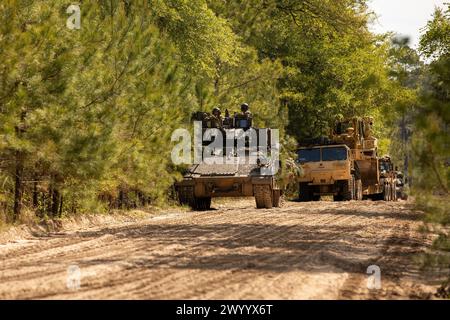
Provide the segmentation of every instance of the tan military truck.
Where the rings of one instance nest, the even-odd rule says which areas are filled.
[[[303,147],[298,150],[298,161],[302,166],[305,174],[300,178],[299,189],[299,198],[301,202],[310,201],[318,201],[322,195],[332,195],[335,201],[346,201],[356,199],[362,199],[362,183],[349,147],[344,144],[339,145],[324,145],[307,147]]]
[[[277,170],[280,164],[278,159],[276,164],[271,158],[271,149],[265,154],[251,152],[248,143],[244,147],[246,156],[241,158],[236,151],[237,145],[233,138],[231,140],[232,149],[227,148],[225,139],[223,158],[222,163],[211,163],[203,159],[201,163],[192,165],[187,171],[182,180],[174,185],[181,205],[188,205],[195,210],[206,210],[210,209],[212,198],[227,197],[255,197],[256,208],[270,208],[279,206],[282,192],[277,181]],[[255,132],[257,138],[257,146],[260,147],[260,132],[264,131],[270,147],[272,137],[270,129],[251,128],[251,120],[244,119],[241,114],[232,119],[225,119],[220,129],[225,137],[237,137],[236,132],[244,133],[251,129]],[[194,119],[202,121],[203,125],[203,132],[211,127],[207,120],[211,117],[206,113],[196,113]],[[202,146],[207,147],[208,143]]]
[[[395,191],[395,185],[396,181],[394,167],[389,156],[381,157],[378,156],[378,140],[373,134],[374,119],[370,117],[354,117],[343,121],[337,122],[335,127],[331,134],[331,139],[337,143],[345,143],[351,150],[355,165],[361,178],[363,198],[367,198],[375,200],[395,201],[397,199]]]
[[[387,201],[396,200],[395,189],[395,174],[390,157],[379,158],[377,140],[372,134],[373,119],[369,117],[360,118],[356,117],[337,122],[327,139],[315,144],[308,148],[300,148],[298,160],[302,165],[305,172],[305,176],[299,187],[300,201],[319,200],[321,195],[333,195],[334,200],[360,200],[364,198],[370,198],[374,200],[383,200]]]
[[[373,200],[396,201],[397,199],[397,193],[396,189],[397,179],[395,169],[394,171],[394,166],[389,156],[385,156],[379,159],[379,177],[378,190],[370,195]]]

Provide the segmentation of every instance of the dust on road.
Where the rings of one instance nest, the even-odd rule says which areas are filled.
[[[419,231],[420,217],[406,202],[322,202],[306,203],[286,202],[281,209],[256,210],[253,199],[215,203],[215,210],[203,212],[187,212],[172,210],[160,216],[146,219],[136,223],[123,223],[103,228],[99,227],[83,230],[51,234],[45,237],[32,237],[24,241],[0,245],[0,299],[258,299],[366,299],[429,298],[435,288],[425,281],[425,277],[420,273],[414,258],[431,246],[431,239]],[[381,268],[381,290],[367,289],[367,268],[372,264]],[[68,268],[72,265],[78,266],[80,271],[80,288],[67,287]]]

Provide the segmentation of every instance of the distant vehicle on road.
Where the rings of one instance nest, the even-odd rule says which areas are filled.
[[[332,195],[335,201],[361,200],[365,198],[376,200],[395,201],[397,197],[396,188],[396,176],[390,156],[378,157],[378,151],[377,140],[372,134],[373,119],[369,117],[360,118],[356,117],[343,121],[337,122],[329,137],[315,140],[302,141],[298,153],[298,161],[302,166],[305,173],[299,185],[299,201],[318,201],[322,195]]]

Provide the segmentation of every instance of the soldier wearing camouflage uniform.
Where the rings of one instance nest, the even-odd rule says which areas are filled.
[[[218,107],[214,107],[216,108],[213,108],[211,118],[211,127],[213,128],[217,128],[222,129],[223,125],[223,120],[221,116],[221,112],[219,108]]]

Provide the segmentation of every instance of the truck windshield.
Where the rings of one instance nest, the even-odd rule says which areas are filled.
[[[320,160],[320,149],[318,148],[314,148],[316,149],[303,149],[299,151],[299,153],[298,162],[302,163],[311,162],[319,162]]]
[[[331,148],[323,148],[322,151],[322,161],[333,161],[346,160],[347,158],[347,149],[343,147],[333,147]]]
[[[386,171],[386,172],[390,171],[390,167],[388,163],[386,162],[380,162],[380,171]]]

